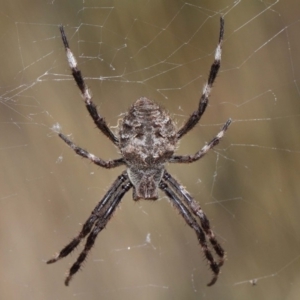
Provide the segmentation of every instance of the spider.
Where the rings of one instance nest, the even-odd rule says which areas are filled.
[[[59,132],[59,137],[66,143],[79,155],[89,160],[98,166],[109,169],[123,165],[127,168],[119,175],[103,198],[94,209],[77,236],[68,244],[53,258],[47,261],[49,265],[70,254],[86,236],[87,237],[84,248],[75,262],[71,267],[65,281],[66,287],[80,268],[94,244],[98,234],[104,229],[126,192],[133,188],[133,200],[138,201],[139,199],[158,200],[158,189],[162,190],[185,221],[195,232],[201,248],[213,274],[212,280],[206,285],[211,286],[217,281],[220,269],[225,259],[225,253],[211,229],[209,221],[199,204],[191,196],[182,185],[177,182],[165,169],[165,163],[191,163],[200,159],[211,149],[218,144],[231,123],[231,118],[226,122],[220,132],[207,144],[200,150],[193,155],[173,155],[178,141],[198,123],[208,104],[208,99],[214,82],[220,67],[222,42],[224,33],[224,20],[221,16],[219,39],[214,58],[207,81],[203,89],[198,108],[194,111],[182,127],[178,130],[167,112],[154,102],[144,97],[137,100],[124,115],[117,134],[112,132],[92,101],[91,93],[87,86],[77,65],[76,59],[71,51],[63,26],[59,26],[69,65],[74,79],[80,91],[86,107],[95,124],[108,139],[117,146],[121,154],[121,158],[106,161],[77,146],[65,135]],[[216,260],[210,247],[215,251]]]

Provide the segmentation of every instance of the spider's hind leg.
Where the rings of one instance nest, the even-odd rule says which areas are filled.
[[[78,246],[82,239],[83,239],[91,232],[94,225],[101,214],[103,210],[108,204],[111,199],[115,195],[122,184],[128,182],[128,177],[125,170],[117,179],[103,198],[94,209],[91,214],[87,220],[84,224],[79,234],[68,244],[53,258],[47,261],[47,264],[51,264],[65,257],[69,254]]]
[[[105,206],[101,215],[97,216],[97,220],[86,241],[85,246],[76,261],[71,267],[67,276],[65,280],[65,285],[68,286],[71,279],[78,271],[85,260],[90,251],[94,244],[98,234],[104,229],[111,217],[116,208],[120,202],[125,193],[133,186],[128,179],[127,179],[112,198],[110,202]]]
[[[216,262],[209,248],[206,240],[205,229],[201,228],[192,214],[187,207],[181,200],[177,190],[174,191],[168,184],[165,178],[160,182],[159,188],[165,192],[165,193],[171,201],[174,206],[179,212],[186,222],[195,232],[205,257],[213,273],[213,277],[211,281],[206,285],[210,286],[214,284],[217,280],[220,272],[220,264]]]
[[[201,226],[212,247],[219,258],[218,265],[220,268],[224,264],[225,256],[225,251],[216,238],[215,235],[210,226],[210,223],[206,215],[202,209],[198,202],[196,202],[183,186],[172,177],[169,173],[165,172],[163,179],[171,185],[171,186],[176,192],[184,201],[193,214],[195,216],[199,218]]]

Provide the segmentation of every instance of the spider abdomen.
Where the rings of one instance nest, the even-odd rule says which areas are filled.
[[[174,123],[167,112],[154,102],[144,97],[142,97],[136,101],[125,115],[120,127],[119,136],[120,143],[119,144],[120,150],[124,158],[129,166],[132,165],[143,167],[150,167],[154,165],[160,165],[166,162],[171,157],[174,152],[177,141],[175,124]]]

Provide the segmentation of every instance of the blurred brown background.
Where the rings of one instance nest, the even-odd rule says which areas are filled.
[[[0,146],[0,289],[1,299],[262,299],[300,299],[299,179],[300,139],[300,93],[299,88],[300,18],[299,1],[169,1],[88,1],[13,0],[1,2],[0,10],[0,129],[1,133]],[[58,28],[63,23],[73,51],[100,110],[112,127],[116,127],[121,116],[136,99],[142,96],[155,100],[169,110],[180,125],[196,107],[212,61],[218,37],[220,13],[225,16],[225,34],[221,71],[214,86],[208,109],[198,126],[183,139],[177,152],[183,154],[194,153],[215,135],[229,116],[234,120],[221,144],[202,160],[191,165],[173,165],[166,167],[192,194],[207,213],[214,231],[227,252],[227,260],[215,287],[205,287],[212,276],[194,234],[161,193],[160,201],[133,203],[131,193],[127,194],[108,226],[100,235],[82,271],[76,275],[68,288],[63,285],[64,274],[76,259],[81,247],[68,257],[52,265],[44,264],[77,233],[93,208],[122,169],[106,170],[98,168],[73,153],[51,129],[58,122],[65,134],[71,134],[76,143],[104,159],[119,157],[117,150],[95,127],[84,107],[78,90],[71,78]]]

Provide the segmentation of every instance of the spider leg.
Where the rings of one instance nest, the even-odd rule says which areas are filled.
[[[196,216],[199,217],[201,225],[212,246],[219,257],[219,264],[218,262],[219,267],[223,265],[225,256],[225,252],[224,250],[217,240],[212,230],[211,230],[209,221],[207,217],[200,206],[191,196],[182,185],[175,180],[169,173],[165,172],[163,177],[164,181],[165,179],[183,199],[187,205]]]
[[[159,185],[159,188],[164,191],[172,203],[182,216],[186,222],[195,232],[197,236],[199,243],[206,258],[214,275],[211,281],[206,285],[210,286],[214,284],[217,280],[220,269],[219,264],[215,261],[211,252],[207,244],[205,235],[202,229],[197,222],[190,212],[187,208],[169,186],[162,180]]]
[[[98,166],[103,167],[108,169],[120,166],[120,165],[124,165],[125,163],[123,158],[121,158],[113,160],[106,161],[100,158],[77,146],[64,135],[61,133],[59,133],[59,137],[73,149],[76,153],[77,154],[83,157],[88,159]]]
[[[60,30],[62,39],[64,44],[69,65],[71,69],[73,77],[76,82],[78,87],[80,90],[85,103],[87,109],[94,122],[101,131],[105,135],[116,145],[118,145],[119,141],[115,135],[109,128],[105,120],[98,112],[96,106],[92,101],[92,97],[91,93],[89,89],[85,83],[80,70],[77,67],[77,63],[76,59],[70,49],[68,41],[66,36],[64,30],[63,26],[59,26]]]
[[[97,216],[97,221],[93,229],[88,237],[84,248],[75,262],[70,269],[68,274],[65,280],[65,285],[68,286],[70,281],[80,268],[94,244],[98,234],[104,229],[111,217],[116,208],[120,202],[125,193],[133,186],[127,178],[127,181],[122,185],[120,190],[114,195],[111,202],[107,206],[105,210],[101,215]]]
[[[53,258],[47,261],[47,265],[53,263],[68,255],[78,246],[82,239],[86,237],[91,231],[93,226],[99,217],[102,213],[103,207],[105,207],[116,193],[122,184],[128,182],[128,176],[125,170],[115,181],[112,186],[103,198],[94,209],[88,219],[84,224],[80,233]]]
[[[220,67],[221,59],[222,45],[224,33],[224,20],[221,16],[220,23],[220,29],[219,40],[218,45],[215,52],[215,58],[210,70],[209,76],[207,82],[204,86],[202,94],[199,101],[199,105],[197,110],[192,113],[192,114],[186,122],[182,127],[177,133],[177,138],[179,139],[188,132],[198,123],[206,108],[208,104],[210,94],[212,86],[218,73]]]
[[[190,163],[198,160],[204,156],[208,151],[218,144],[223,137],[226,131],[231,123],[231,119],[229,119],[224,125],[220,132],[206,145],[200,150],[193,155],[188,155],[184,156],[178,155],[174,155],[170,158],[168,162],[173,163]]]

